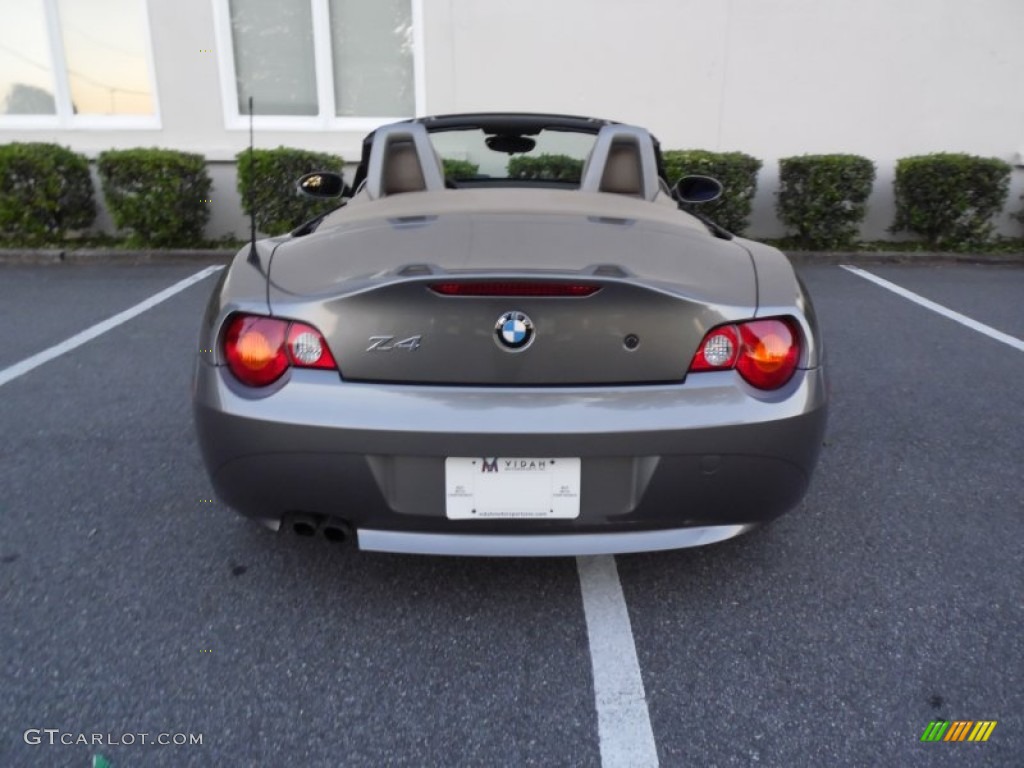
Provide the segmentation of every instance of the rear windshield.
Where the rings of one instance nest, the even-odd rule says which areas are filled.
[[[496,135],[474,128],[430,133],[430,138],[443,163],[446,177],[457,182],[479,183],[483,185],[494,182],[547,183],[570,186],[579,186],[583,165],[596,140],[595,134],[546,129],[531,135]]]

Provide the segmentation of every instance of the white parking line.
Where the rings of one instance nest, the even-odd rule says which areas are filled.
[[[656,768],[659,764],[641,675],[627,609],[613,556],[577,557],[592,664],[602,768]]]
[[[57,344],[0,371],[0,387],[43,364],[61,355],[78,347],[159,304],[196,283],[224,268],[220,265],[214,265],[176,283],[134,306],[92,326]]]
[[[969,317],[934,302],[864,270],[850,265],[839,265],[844,269],[926,308],[987,336],[1010,346],[1020,351],[1024,351],[1024,341],[977,321]]]

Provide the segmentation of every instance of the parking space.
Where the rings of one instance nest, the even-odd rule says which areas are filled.
[[[1012,765],[1022,750],[1020,670],[1024,669],[1024,613],[1020,587],[1024,571],[1020,418],[1006,418],[1024,406],[1017,382],[1024,373],[1024,356],[833,267],[802,270],[823,322],[832,387],[829,431],[811,491],[797,510],[746,538],[698,551],[618,559],[648,692],[654,731],[664,765]],[[927,723],[939,720],[997,719],[1005,739],[965,754],[917,741]]]
[[[213,505],[193,436],[188,398],[191,363],[207,282],[4,387],[0,403],[4,434],[19,436],[3,446],[4,536],[0,545],[0,584],[4,605],[0,642],[5,659],[1,720],[13,729],[3,737],[0,754],[9,765],[86,765],[92,753],[101,751],[117,765],[189,765],[325,764],[383,765],[397,754],[405,764],[476,764],[487,754],[507,755],[515,764],[593,764],[599,759],[588,704],[592,699],[584,623],[573,561],[489,561],[467,568],[460,561],[363,556],[269,534]],[[27,747],[20,734],[32,727],[108,733],[179,731],[205,734],[204,747]],[[127,293],[115,301],[118,310],[137,298]]]
[[[6,335],[0,349],[0,368],[8,366],[60,342],[94,324],[153,295],[175,282],[196,272],[200,268],[191,264],[165,265],[156,264],[143,267],[68,264],[41,267],[21,266],[0,266],[0,320],[5,328],[18,330]]]
[[[372,555],[259,530],[214,502],[197,451],[188,401],[198,322],[214,279],[209,279],[0,388],[0,627],[0,765],[83,766],[98,752],[119,766],[380,765],[601,765],[591,648],[575,559],[469,560]],[[767,528],[733,541],[698,550],[616,558],[660,765],[1013,765],[1024,752],[1024,620],[1023,411],[1024,354],[937,315],[835,266],[800,270],[814,298],[826,339],[832,396],[830,422],[818,472],[802,505]],[[17,332],[0,350],[2,369],[197,272],[198,266],[4,268],[0,273],[0,313]],[[1024,269],[884,266],[869,271],[1021,339]],[[31,746],[22,737],[31,727],[77,733],[202,732],[203,746]],[[998,720],[986,744],[922,744],[918,739],[930,720]]]
[[[872,273],[944,306],[1003,332],[1024,340],[1024,270],[1012,266],[948,265],[920,266],[896,265],[873,266],[867,269]]]

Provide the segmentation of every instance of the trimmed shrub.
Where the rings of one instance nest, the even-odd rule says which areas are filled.
[[[795,240],[800,247],[829,249],[849,246],[856,239],[866,212],[866,201],[870,194],[875,177],[875,167],[872,161],[861,156],[846,154],[808,155],[779,159],[780,185],[777,203],[777,212],[781,221],[795,231]]]
[[[127,242],[132,245],[157,246],[189,246],[201,242],[204,228],[210,216],[210,191],[212,184],[202,155],[157,148],[135,148],[102,152],[99,156],[98,167],[106,202],[116,228],[129,230]]]
[[[716,201],[691,207],[696,211],[706,216],[725,229],[740,235],[745,229],[752,210],[753,199],[756,191],[758,174],[762,166],[761,160],[741,152],[714,152],[703,150],[668,150],[663,152],[664,167],[668,183],[672,187],[682,176],[694,174],[714,177],[723,184],[723,196]]]
[[[583,161],[564,154],[545,154],[534,157],[518,156],[509,160],[507,172],[510,179],[533,179],[562,181],[579,183],[582,177]]]
[[[30,245],[63,240],[68,231],[85,229],[91,226],[97,214],[88,162],[85,157],[57,144],[45,143],[12,143],[0,146],[0,234],[6,239]]]
[[[275,149],[253,149],[251,165],[248,148],[237,154],[237,188],[241,198],[243,211],[250,216],[250,187],[255,169],[256,184],[252,197],[252,204],[255,208],[257,230],[268,234],[275,235],[290,231],[302,223],[339,205],[339,201],[331,199],[320,200],[303,196],[296,188],[296,183],[303,174],[318,171],[342,172],[343,158],[337,155],[280,146]]]
[[[451,179],[471,179],[476,177],[479,171],[479,165],[466,160],[443,158],[442,163],[445,176]]]
[[[922,236],[929,246],[961,250],[982,244],[990,239],[994,229],[993,218],[1002,210],[1009,188],[1010,165],[1000,159],[979,157],[960,153],[937,153],[898,159],[895,175],[895,219],[890,232],[908,231]]]

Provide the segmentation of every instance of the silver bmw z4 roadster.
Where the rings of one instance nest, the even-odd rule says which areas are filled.
[[[722,192],[716,180],[692,175],[668,185],[658,142],[643,128],[590,118],[532,114],[473,114],[421,118],[381,127],[367,137],[351,187],[336,172],[315,172],[297,181],[306,195],[340,197],[341,206],[287,234],[244,247],[221,276],[203,321],[194,381],[194,413],[201,451],[218,497],[238,512],[279,530],[354,542],[363,550],[448,555],[575,555],[663,550],[719,542],[780,516],[803,498],[823,439],[827,403],[822,344],[810,298],[784,254],[772,247],[733,236],[694,210]]]

